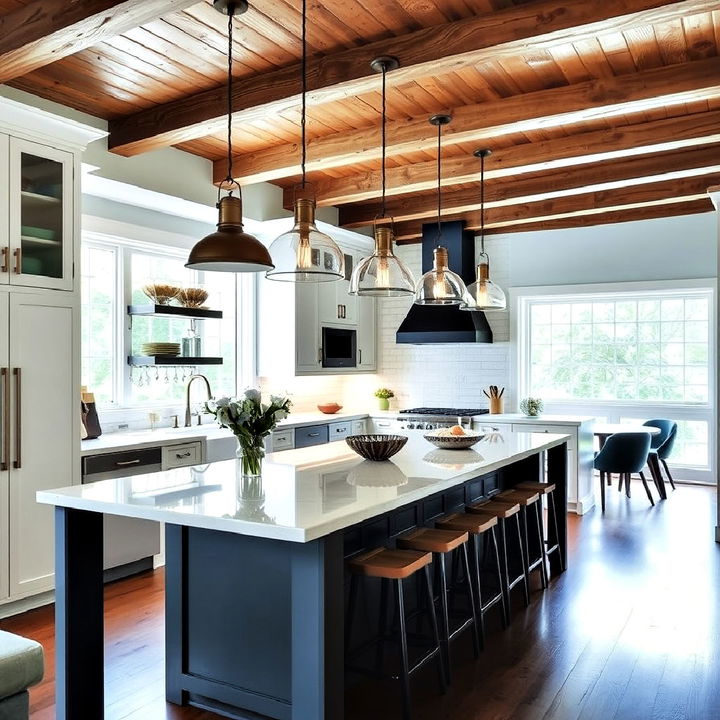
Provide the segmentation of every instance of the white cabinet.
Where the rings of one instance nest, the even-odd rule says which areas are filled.
[[[367,430],[367,419],[361,419],[352,421],[352,435],[359,435],[366,434]]]
[[[376,371],[377,366],[377,335],[376,312],[376,301],[369,297],[358,297],[357,349],[358,353],[358,369],[364,372]]]
[[[73,295],[63,293],[10,293],[0,292],[0,359],[3,383],[2,444],[2,489],[8,488],[2,504],[9,517],[2,523],[8,534],[0,543],[6,543],[9,550],[6,597],[15,599],[52,589],[54,577],[54,525],[52,508],[36,503],[36,491],[67,486],[79,481],[79,357],[77,353],[79,333],[79,309]]]
[[[320,324],[341,325],[356,325],[358,321],[358,296],[349,295],[350,280],[354,266],[359,260],[359,256],[349,253],[345,253],[345,274],[344,278],[334,282],[326,282],[318,284],[318,316]]]

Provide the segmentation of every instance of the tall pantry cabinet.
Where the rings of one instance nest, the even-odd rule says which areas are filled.
[[[5,605],[52,589],[54,584],[54,521],[52,508],[35,503],[36,491],[80,483],[80,426],[79,403],[80,365],[80,284],[79,273],[80,223],[80,155],[88,143],[106,135],[101,131],[0,97],[0,617]]]

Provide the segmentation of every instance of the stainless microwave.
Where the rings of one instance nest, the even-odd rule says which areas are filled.
[[[357,330],[349,328],[322,327],[322,368],[350,368],[357,367]]]

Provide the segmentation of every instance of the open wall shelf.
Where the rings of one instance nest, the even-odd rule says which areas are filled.
[[[222,311],[202,308],[193,308],[171,305],[144,304],[142,305],[128,305],[128,315],[146,316],[169,317],[197,319],[222,319],[223,315]]]
[[[132,366],[188,366],[211,365],[218,365],[223,364],[223,357],[188,357],[164,355],[158,356],[128,356],[128,364]]]

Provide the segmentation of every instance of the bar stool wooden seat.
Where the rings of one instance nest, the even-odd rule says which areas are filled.
[[[490,609],[496,605],[500,608],[503,625],[506,625],[507,612],[506,614],[502,566],[500,561],[499,546],[496,530],[498,523],[498,518],[492,515],[460,513],[445,516],[436,522],[436,528],[466,532],[472,536],[471,552],[473,567],[473,574],[468,576],[469,582],[474,585],[473,590],[476,600],[476,627],[478,628],[481,647],[484,647],[484,639],[485,635],[484,624],[485,616]],[[482,597],[480,540],[486,533],[489,534],[491,551],[494,555],[496,576],[498,584],[498,592],[494,594],[484,602]]]
[[[566,569],[560,549],[559,538],[559,527],[557,509],[555,499],[555,494],[556,484],[547,482],[540,482],[524,481],[514,486],[518,489],[531,490],[539,493],[541,497],[547,497],[548,523],[548,532],[545,539],[546,553],[548,556],[554,552],[558,553],[560,564],[562,572]],[[551,540],[550,536],[550,530],[553,534]]]
[[[541,515],[540,495],[538,491],[513,487],[494,496],[493,501],[512,504],[518,503],[521,509],[520,516],[522,535],[524,547],[525,570],[529,580],[531,572],[539,569],[541,580],[542,588],[546,589],[548,585],[547,566],[547,558],[544,528]],[[534,533],[538,548],[538,555],[534,558],[530,558],[530,526],[534,524]],[[533,524],[528,517],[530,511],[532,507],[535,520]]]
[[[457,627],[451,628],[448,600],[449,587],[447,582],[446,559],[451,553],[460,552],[466,578],[471,578],[467,547],[469,536],[468,531],[451,529],[436,529],[424,527],[418,527],[398,537],[396,543],[398,548],[433,553],[434,565],[439,586],[440,614],[440,632],[445,658],[446,680],[450,684],[450,655],[449,648],[450,642],[467,629],[471,630],[475,656],[478,657],[480,648],[478,633],[475,593],[472,582],[467,582],[467,592],[471,614],[463,619]]]
[[[501,584],[504,601],[505,620],[508,625],[511,618],[510,591],[518,585],[522,586],[525,605],[529,606],[529,589],[521,527],[519,503],[497,502],[494,495],[491,500],[485,500],[466,507],[468,514],[490,515],[496,518],[498,522],[499,542],[499,552],[502,571],[501,576]],[[506,524],[514,520],[521,572],[511,578],[508,557],[508,534]]]
[[[411,720],[410,676],[431,660],[436,659],[440,689],[442,693],[446,692],[444,658],[439,633],[430,574],[432,559],[431,552],[408,550],[391,550],[384,548],[377,548],[352,558],[346,563],[351,576],[349,599],[345,630],[346,666],[356,672],[384,676],[379,665],[374,671],[364,667],[354,666],[347,661],[353,656],[350,650],[359,579],[363,576],[381,579],[381,592],[379,633],[374,641],[382,648],[387,639],[385,629],[385,620],[387,616],[387,587],[389,582],[394,582],[396,609],[399,625],[399,645],[401,660],[401,672],[391,677],[400,681],[403,705],[403,719]],[[423,571],[428,601],[427,606],[432,632],[432,643],[429,649],[414,665],[410,665],[408,649],[407,618],[405,608],[403,581]],[[378,658],[382,659],[382,654],[378,652]]]

